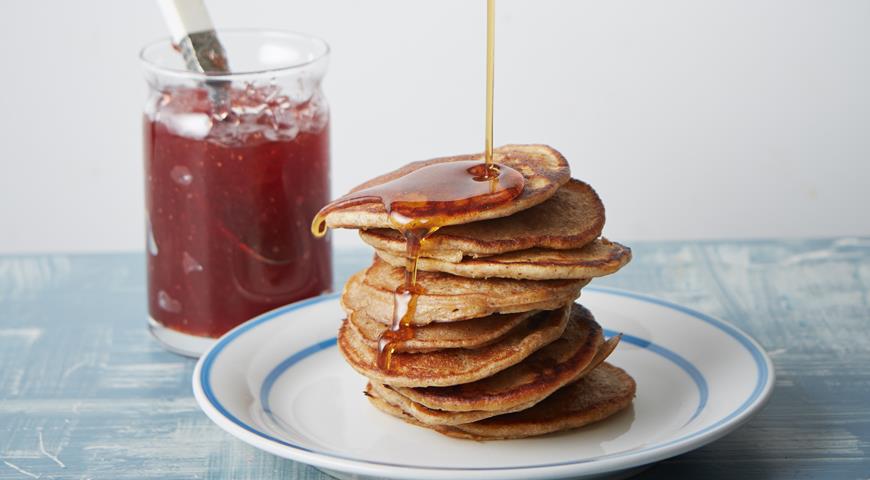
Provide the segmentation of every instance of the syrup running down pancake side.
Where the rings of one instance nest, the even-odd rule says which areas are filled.
[[[417,260],[426,238],[442,226],[454,224],[459,217],[467,217],[469,213],[483,211],[505,205],[517,197],[523,190],[525,179],[521,173],[507,166],[472,160],[441,163],[426,166],[394,180],[351,193],[332,202],[320,210],[313,220],[311,229],[314,236],[323,237],[327,230],[325,218],[331,211],[351,206],[372,203],[382,203],[394,228],[403,234],[406,245],[405,283],[395,291],[392,325],[378,340],[378,367],[388,371],[398,345],[414,337],[413,322],[418,294],[422,293],[416,282]]]
[[[319,237],[326,234],[326,214],[338,208],[374,202],[382,202],[393,227],[404,235],[406,247],[405,282],[394,294],[394,309],[391,327],[378,339],[378,367],[388,371],[398,344],[414,337],[413,323],[418,295],[422,293],[416,283],[417,264],[423,242],[441,226],[461,223],[457,219],[470,213],[483,211],[509,203],[523,192],[525,177],[513,168],[493,163],[494,36],[495,18],[495,0],[487,0],[486,109],[484,163],[471,160],[436,164],[421,168],[395,180],[361,190],[341,198],[321,209],[312,221],[312,233]]]

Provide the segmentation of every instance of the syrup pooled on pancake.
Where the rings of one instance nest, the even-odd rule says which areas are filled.
[[[383,205],[394,228],[402,233],[406,243],[405,282],[395,291],[392,325],[379,339],[378,367],[388,370],[397,345],[414,337],[413,320],[420,290],[416,283],[417,262],[421,247],[426,238],[443,225],[450,225],[455,217],[467,216],[469,212],[482,211],[509,203],[522,192],[525,180],[521,173],[507,166],[470,160],[429,165],[394,180],[357,191],[340,198],[321,209],[312,223],[312,234],[322,237],[326,232],[325,216],[331,211],[353,205],[378,202]]]

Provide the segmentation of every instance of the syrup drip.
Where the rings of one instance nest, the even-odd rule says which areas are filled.
[[[392,324],[389,330],[384,332],[378,340],[378,368],[389,371],[392,361],[393,355],[401,343],[414,338],[414,328],[412,323],[416,313],[417,300],[424,291],[416,282],[419,254],[423,241],[435,231],[438,227],[407,230],[404,235],[406,240],[406,265],[403,285],[398,288],[394,294],[394,304]]]
[[[393,314],[390,328],[378,340],[378,367],[388,371],[394,360],[394,354],[402,343],[414,338],[413,322],[418,297],[423,291],[417,284],[417,262],[426,238],[442,226],[456,223],[470,214],[508,204],[521,193],[524,185],[524,177],[517,171],[504,165],[480,163],[479,159],[441,163],[430,165],[388,182],[351,193],[332,202],[319,211],[312,223],[312,233],[319,237],[326,234],[325,218],[330,212],[347,207],[379,203],[383,205],[394,228],[402,233],[406,241],[406,264],[404,282],[395,292]]]
[[[489,166],[476,160],[465,160],[428,165],[391,181],[348,194],[332,202],[321,209],[312,222],[311,231],[317,237],[325,236],[327,230],[325,219],[330,212],[343,208],[379,203],[383,205],[394,228],[404,233],[413,230],[437,227],[458,223],[457,218],[473,213],[497,207],[508,203],[521,193],[524,183],[523,175],[512,168],[503,165],[493,164]]]
[[[381,335],[378,341],[378,368],[389,370],[393,361],[393,356],[402,343],[414,338],[413,320],[415,316],[418,297],[423,291],[416,283],[418,259],[425,240],[441,226],[454,224],[459,217],[509,203],[521,193],[524,186],[524,177],[514,169],[493,163],[493,136],[495,0],[487,0],[486,85],[486,117],[484,163],[476,161],[460,161],[429,165],[389,182],[357,191],[340,198],[321,209],[313,220],[311,230],[316,237],[325,236],[327,229],[325,218],[329,212],[342,208],[379,202],[383,205],[394,228],[402,233],[406,242],[406,265],[403,285],[395,290],[393,316],[390,328]]]

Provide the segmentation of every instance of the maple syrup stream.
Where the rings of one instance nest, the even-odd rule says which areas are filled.
[[[458,217],[468,218],[474,213],[509,203],[522,192],[524,185],[523,175],[509,167],[493,163],[493,88],[494,66],[494,0],[487,0],[487,48],[486,123],[484,161],[464,160],[431,164],[387,182],[353,192],[332,202],[319,211],[312,222],[311,233],[320,238],[327,232],[326,217],[330,212],[366,204],[381,203],[389,217],[392,226],[403,234],[406,244],[406,263],[403,283],[394,292],[393,316],[390,327],[378,339],[377,367],[388,371],[394,363],[394,355],[403,343],[414,338],[414,319],[419,295],[425,292],[417,282],[417,263],[426,239],[442,226],[461,222],[453,221]]]

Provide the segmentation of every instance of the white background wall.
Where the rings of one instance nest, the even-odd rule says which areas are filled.
[[[543,142],[559,148],[570,160],[574,175],[597,187],[608,208],[607,235],[620,240],[870,235],[870,2],[838,0],[668,0],[644,1],[498,0],[496,143]],[[0,20],[0,251],[141,250],[143,207],[140,114],[145,89],[137,59],[138,47],[167,33],[153,1],[95,0],[87,2],[1,2]],[[484,0],[209,0],[215,24],[225,27],[269,27],[310,32],[326,38],[335,49],[325,88],[333,110],[333,190],[336,195],[366,177],[411,160],[482,149],[483,123]],[[342,235],[338,244],[357,244],[352,236]]]

